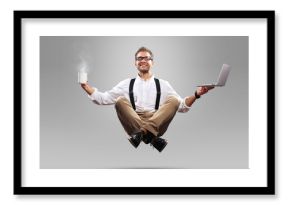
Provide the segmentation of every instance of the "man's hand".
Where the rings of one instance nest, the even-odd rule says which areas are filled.
[[[203,87],[198,87],[197,92],[196,90],[198,96],[199,94],[200,96],[205,94],[210,90],[214,88],[214,86],[201,86]]]
[[[197,91],[196,89],[196,94],[200,96],[205,94],[206,93],[210,90],[214,88],[214,86],[201,86],[203,87],[198,87]],[[185,102],[185,104],[189,107],[194,103],[197,98],[195,94],[194,95],[186,97]]]
[[[91,95],[94,91],[94,88],[91,87],[88,83],[88,82],[84,83],[81,83],[81,87],[87,92],[87,94]]]

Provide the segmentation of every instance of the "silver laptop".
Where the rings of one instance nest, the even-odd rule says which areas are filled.
[[[218,87],[224,86],[228,77],[230,70],[231,66],[227,64],[223,64],[223,65],[219,74],[219,76],[217,82],[218,83],[212,84],[207,84],[197,85],[197,87],[203,87],[201,86],[208,87],[213,87],[220,86]]]

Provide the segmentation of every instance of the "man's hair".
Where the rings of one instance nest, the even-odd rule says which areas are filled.
[[[153,54],[151,50],[145,47],[140,47],[135,54],[135,60],[136,58],[138,53],[141,52],[148,52],[153,60],[154,57]]]

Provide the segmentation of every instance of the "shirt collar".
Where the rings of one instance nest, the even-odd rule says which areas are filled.
[[[146,80],[143,80],[137,73],[137,75],[136,79],[140,81],[144,81]],[[156,76],[152,75],[151,78],[150,77],[147,81],[150,82],[148,81],[153,81],[155,77]]]

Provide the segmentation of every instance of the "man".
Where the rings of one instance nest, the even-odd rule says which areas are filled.
[[[96,104],[101,105],[115,104],[116,111],[119,119],[122,125],[129,136],[129,141],[136,149],[142,140],[146,144],[151,144],[160,152],[164,149],[168,142],[165,139],[161,138],[166,131],[176,112],[187,112],[196,99],[208,92],[208,91],[214,87],[198,87],[193,96],[188,96],[183,99],[179,96],[167,81],[161,79],[159,80],[155,78],[152,72],[153,60],[153,53],[147,48],[141,46],[135,54],[135,65],[138,71],[138,76],[134,79],[127,79],[122,81],[112,89],[106,92],[99,92],[96,88],[92,87],[87,83],[81,85],[84,90],[89,94],[89,98]]]

